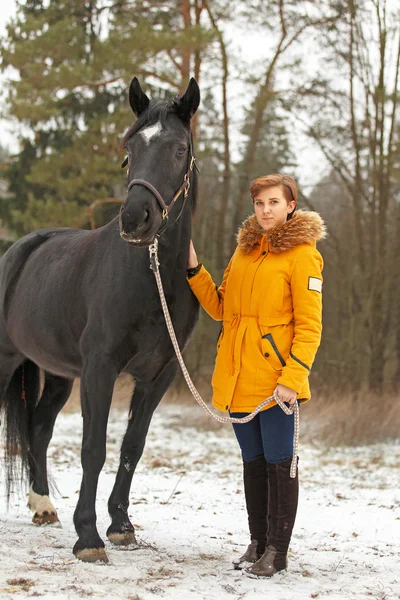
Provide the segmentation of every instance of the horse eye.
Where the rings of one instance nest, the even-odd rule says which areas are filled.
[[[126,156],[121,164],[121,168],[123,168],[128,165],[129,161],[129,156]]]
[[[186,151],[186,147],[179,147],[176,153],[178,157],[179,156],[183,156],[184,155]]]

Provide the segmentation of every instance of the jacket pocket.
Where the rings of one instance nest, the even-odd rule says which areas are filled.
[[[268,326],[260,324],[261,338],[261,347],[264,358],[275,371],[281,371],[286,366],[286,362],[288,358],[292,344],[294,332],[294,327],[293,320],[282,320],[283,322]]]
[[[276,344],[272,334],[268,333],[264,335],[263,334],[261,343],[262,347],[263,354],[271,366],[276,370],[280,371],[287,364],[283,357]]]

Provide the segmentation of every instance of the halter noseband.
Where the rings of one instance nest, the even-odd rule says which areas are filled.
[[[184,194],[184,202],[177,218],[175,222],[179,219],[185,206],[191,184],[190,181],[190,175],[194,168],[198,169],[195,158],[193,154],[192,138],[189,145],[188,166],[182,184],[174,196],[170,204],[167,205],[163,198],[156,188],[148,181],[141,179],[132,179],[128,185],[127,191],[129,192],[134,185],[141,185],[151,192],[158,202],[162,210],[162,218],[163,220],[158,230],[156,235],[159,236],[163,233],[168,224],[169,212],[182,193]]]

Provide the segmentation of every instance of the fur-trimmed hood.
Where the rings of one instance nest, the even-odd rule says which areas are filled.
[[[255,214],[251,215],[242,223],[237,236],[238,245],[247,253],[251,252],[260,242],[262,237],[266,238],[268,242],[270,251],[276,253],[280,253],[291,249],[299,244],[308,243],[315,243],[326,237],[326,228],[322,219],[319,214],[315,212],[298,210],[292,218],[284,223],[268,231],[264,230],[258,223]]]

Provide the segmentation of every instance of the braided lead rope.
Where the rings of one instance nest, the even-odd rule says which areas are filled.
[[[188,386],[194,398],[203,409],[217,421],[221,423],[246,423],[253,419],[260,411],[274,399],[287,416],[294,413],[294,447],[293,456],[290,469],[290,477],[295,479],[296,475],[299,438],[299,408],[297,402],[291,407],[286,406],[277,395],[275,390],[273,395],[267,398],[260,403],[253,412],[246,416],[241,418],[231,417],[225,417],[215,414],[207,405],[201,397],[193,383],[188,372],[179,348],[163,289],[160,273],[158,268],[159,264],[157,251],[158,247],[158,241],[156,237],[154,243],[149,247],[150,257],[150,267],[154,272],[166,323],[167,328],[179,363]]]

